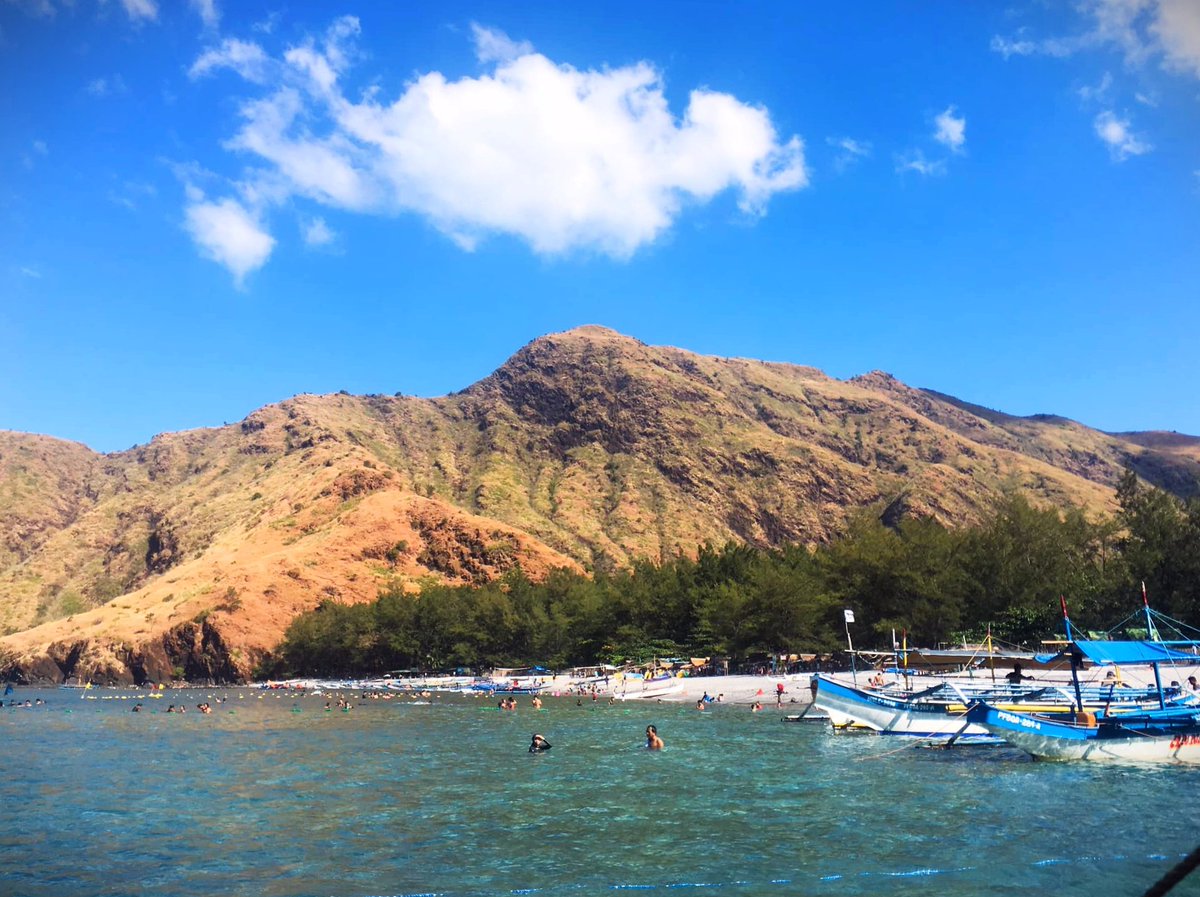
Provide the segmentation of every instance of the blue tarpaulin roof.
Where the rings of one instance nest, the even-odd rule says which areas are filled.
[[[1085,658],[1098,665],[1109,664],[1143,664],[1173,662],[1200,663],[1200,659],[1197,655],[1174,650],[1158,642],[1142,641],[1076,641],[1072,644]],[[1043,664],[1058,658],[1070,656],[1071,647],[1057,654],[1036,655],[1036,659]]]

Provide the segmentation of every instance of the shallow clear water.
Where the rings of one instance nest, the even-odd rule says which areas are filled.
[[[919,749],[886,738],[834,735],[815,723],[783,724],[777,713],[723,705],[702,714],[689,705],[575,704],[574,699],[547,699],[545,708],[500,713],[492,700],[439,696],[431,707],[402,700],[361,702],[349,713],[323,711],[325,699],[246,690],[173,692],[134,715],[114,691],[20,690],[13,697],[50,699],[45,707],[0,710],[3,780],[0,822],[0,895],[380,895],[443,894],[453,897],[534,893],[550,896],[641,890],[708,895],[916,895],[935,889],[965,894],[1139,895],[1200,841],[1200,769],[1035,763],[1009,748]],[[164,713],[168,702],[194,704],[218,693],[230,698],[210,715]],[[661,754],[642,749],[647,723],[656,723],[668,746]],[[555,747],[543,756],[525,752],[533,731],[544,733]],[[1200,895],[1200,877],[1172,893]]]

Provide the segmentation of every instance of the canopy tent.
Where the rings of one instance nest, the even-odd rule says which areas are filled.
[[[1185,663],[1194,666],[1200,659],[1197,655],[1175,650],[1159,642],[1141,641],[1103,641],[1077,640],[1057,654],[1036,656],[1039,662],[1048,663],[1061,658],[1070,658],[1073,654],[1078,658],[1099,665],[1146,665],[1156,663]]]

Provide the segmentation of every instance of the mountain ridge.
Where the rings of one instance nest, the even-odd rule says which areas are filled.
[[[495,578],[518,564],[536,578],[559,566],[588,570],[693,551],[705,541],[737,540],[761,546],[829,540],[856,509],[887,504],[952,525],[973,522],[1004,489],[1022,489],[1038,502],[1112,512],[1114,487],[1125,465],[1177,492],[1194,486],[1200,463],[1187,439],[1135,441],[1062,419],[1018,418],[905,384],[878,370],[842,381],[811,367],[704,355],[647,344],[604,327],[592,325],[536,338],[475,384],[444,397],[299,395],[259,409],[231,426],[160,434],[146,444],[106,455],[50,437],[0,431],[0,615],[1,646],[13,671],[52,680],[77,674],[118,679],[242,679],[271,651],[292,617],[324,600],[364,602],[389,585],[417,594],[425,581],[470,582]]]

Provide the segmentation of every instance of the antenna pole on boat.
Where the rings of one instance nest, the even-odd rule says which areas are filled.
[[[1149,641],[1156,642],[1161,641],[1154,624],[1148,602],[1148,597],[1145,582],[1141,581],[1143,605],[1148,630],[1147,635]],[[1153,671],[1157,690],[1160,709],[1165,709],[1165,698],[1161,678],[1159,663],[1152,663],[1151,667]]]
[[[1078,674],[1079,668],[1082,662],[1082,653],[1075,644],[1065,597],[1060,594],[1060,602],[1066,629],[1066,634],[1070,656],[1072,681],[1076,698],[1077,710],[1082,713],[1084,708]]]
[[[992,632],[991,623],[988,623],[986,640],[988,649],[990,670],[991,672],[991,679],[994,684],[996,680],[994,656],[994,646],[992,636]]]
[[[907,630],[902,628],[902,644],[904,679],[906,689],[910,688],[909,671],[908,669]]]
[[[1162,641],[1154,625],[1151,611],[1149,607],[1146,585],[1144,581],[1141,582],[1144,611],[1147,623],[1148,637],[1149,641]]]
[[[844,611],[844,616],[848,647],[852,666],[852,681],[857,688],[856,667],[855,657],[849,627],[850,623],[854,622],[854,610],[847,608]]]

